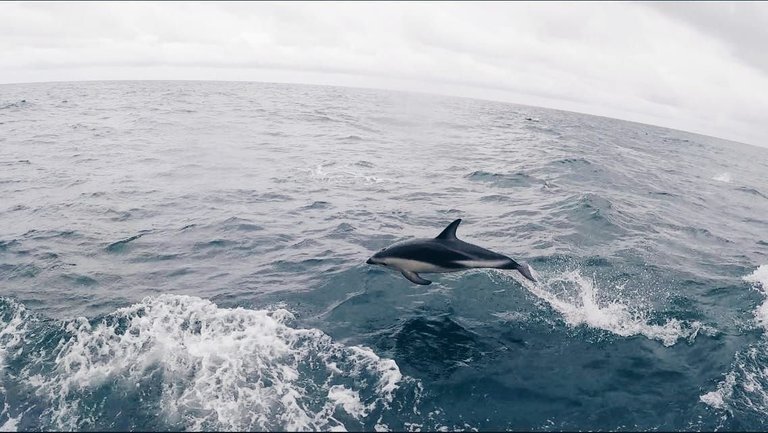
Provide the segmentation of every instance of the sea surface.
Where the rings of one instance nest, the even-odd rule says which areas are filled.
[[[768,430],[768,149],[616,119],[489,101],[373,90],[286,84],[208,82],[85,82],[0,85],[0,429],[5,430],[598,430]],[[425,275],[435,283],[418,287],[394,272],[364,263],[377,250],[401,239],[435,236],[455,218],[462,218],[458,238],[531,263],[541,282],[530,284],[513,271],[483,270]]]

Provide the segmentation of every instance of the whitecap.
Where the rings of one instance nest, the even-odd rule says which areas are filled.
[[[713,180],[726,183],[730,183],[732,179],[730,173],[724,172],[712,177],[712,181]]]

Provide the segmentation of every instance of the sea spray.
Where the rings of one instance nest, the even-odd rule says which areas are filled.
[[[665,346],[672,346],[681,339],[693,340],[703,330],[712,333],[714,329],[704,326],[698,321],[687,322],[672,318],[661,324],[650,323],[651,310],[635,308],[620,300],[600,300],[599,291],[594,280],[583,276],[579,270],[571,270],[543,278],[537,273],[538,284],[522,279],[517,279],[528,291],[544,301],[561,315],[566,324],[571,327],[585,326],[606,331],[619,336],[626,337],[641,335],[653,340],[658,340]],[[564,285],[570,289],[566,292],[557,293],[553,286]]]

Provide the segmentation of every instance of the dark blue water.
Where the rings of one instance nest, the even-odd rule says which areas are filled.
[[[0,85],[0,428],[7,430],[332,430],[520,430],[766,430],[768,404],[768,150],[668,129],[579,114],[477,100],[345,88],[249,83],[181,82],[95,82]],[[463,218],[459,238],[531,263],[542,281],[534,286],[510,271],[480,270],[430,276],[432,286],[415,286],[394,272],[364,264],[373,252],[399,239],[435,236],[454,218]]]

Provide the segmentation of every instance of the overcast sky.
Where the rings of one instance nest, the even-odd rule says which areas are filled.
[[[408,90],[483,98],[576,111],[660,125],[768,147],[768,3],[604,3],[500,3],[358,3],[286,3],[84,2],[80,3],[0,2],[0,83],[83,80],[156,79],[235,80],[312,83]]]

